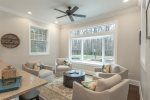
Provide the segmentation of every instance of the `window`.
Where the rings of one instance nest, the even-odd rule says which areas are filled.
[[[72,40],[72,59],[75,60],[81,60],[82,59],[81,56],[81,40]]]
[[[42,29],[37,27],[31,26],[30,31],[30,54],[40,55],[44,54],[48,54],[48,30],[46,29]]]
[[[81,30],[76,30],[72,32],[71,33],[71,39],[70,54],[70,58],[74,61],[79,61],[91,63],[113,63],[115,59],[114,58],[114,36],[115,24],[111,24],[106,25],[102,25],[102,29],[100,26],[96,28],[94,27],[89,28]],[[96,30],[98,31],[93,31]],[[86,29],[86,33],[85,31]]]

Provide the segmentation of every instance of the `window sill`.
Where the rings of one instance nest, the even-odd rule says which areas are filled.
[[[94,62],[81,61],[77,61],[71,60],[72,63],[82,64],[86,65],[97,66],[103,66],[103,63],[101,61],[100,63]]]

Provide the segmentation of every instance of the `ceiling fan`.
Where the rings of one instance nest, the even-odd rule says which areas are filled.
[[[76,17],[80,17],[85,18],[86,16],[87,15],[77,14],[73,14],[80,8],[76,6],[72,8],[70,5],[68,8],[68,10],[64,11],[60,10],[55,8],[54,10],[58,11],[65,14],[66,15],[63,15],[55,18],[57,19],[68,16],[70,19],[72,23],[74,20],[73,16]]]

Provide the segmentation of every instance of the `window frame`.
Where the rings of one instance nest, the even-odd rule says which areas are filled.
[[[29,55],[48,55],[49,53],[49,47],[50,49],[49,44],[50,43],[49,36],[49,32],[48,28],[46,28],[39,26],[33,25],[29,25]],[[31,40],[32,42],[31,35],[31,27],[35,27],[39,29],[47,30],[47,39],[46,43],[47,41],[46,48],[46,52],[32,52],[31,49]]]
[[[70,36],[69,41],[69,49],[68,47],[69,51],[69,58],[73,63],[77,63],[91,65],[101,65],[105,64],[104,60],[103,61],[98,63],[93,61],[92,62],[84,61],[85,60],[80,61],[76,60],[72,60],[72,39],[88,38],[96,37],[101,36],[111,35],[109,34],[111,33],[112,34],[114,41],[114,54],[113,58],[114,62],[112,63],[117,63],[117,49],[118,45],[117,42],[118,32],[117,34],[118,24],[117,25],[118,21],[111,21],[111,24],[113,22],[114,23],[116,28],[115,29],[114,31],[102,32],[101,31],[102,35],[96,35],[90,36],[92,35],[85,37],[81,37],[83,36],[79,37],[78,36],[76,37],[71,37],[71,35],[69,32],[69,38]],[[84,28],[79,28],[82,29],[87,27],[82,27]],[[106,23],[104,23],[104,24],[108,24]],[[106,34],[106,35],[103,34],[107,33]],[[104,43],[103,41],[102,43]],[[82,49],[81,51],[83,51]],[[102,58],[104,59],[104,57]],[[109,24],[109,21],[108,23]],[[76,29],[77,31],[77,28]],[[104,52],[105,54],[105,51]]]
[[[99,36],[93,37],[95,36],[91,37],[87,37],[75,38],[71,38],[71,44],[70,48],[71,56],[70,54],[71,61],[76,62],[78,62],[78,60],[73,60],[72,57],[72,40],[81,40],[81,61],[79,62],[90,62],[85,60],[84,59],[84,41],[88,39],[97,39],[102,38],[102,62],[99,63],[105,63],[104,59],[106,58],[105,53],[105,40],[104,42],[105,37],[107,37],[111,36],[111,35],[106,35],[104,36]],[[108,56],[106,57],[114,58],[114,56]],[[113,33],[112,36],[112,38],[114,38]],[[93,62],[94,64],[94,61],[90,61]]]

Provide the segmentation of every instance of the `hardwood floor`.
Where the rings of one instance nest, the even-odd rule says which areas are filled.
[[[140,100],[139,87],[134,85],[131,85],[130,83],[129,87],[128,100]]]
[[[139,87],[134,85],[131,85],[130,83],[129,87],[128,100],[140,100]],[[48,99],[44,99],[43,97],[40,97],[40,100],[46,100]]]

